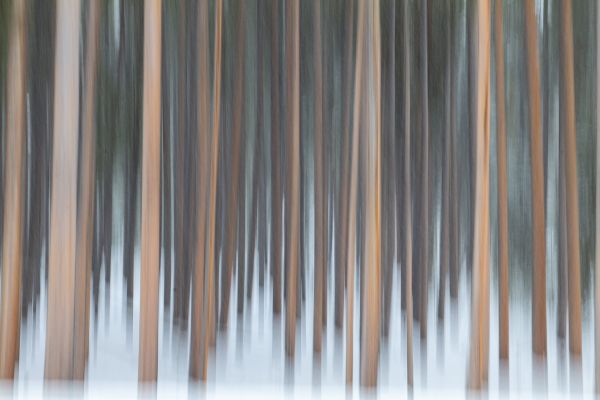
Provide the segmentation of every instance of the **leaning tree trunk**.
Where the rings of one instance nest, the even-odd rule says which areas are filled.
[[[560,38],[561,70],[561,106],[565,119],[560,135],[564,135],[565,153],[565,166],[567,233],[568,283],[569,346],[571,353],[579,355],[581,351],[582,332],[581,321],[580,258],[579,225],[579,212],[577,166],[575,95],[572,14],[571,0],[562,0],[561,5],[561,33]]]
[[[477,41],[477,52],[476,123],[476,147],[475,230],[473,252],[473,279],[471,337],[471,346],[469,360],[469,367],[468,386],[473,389],[478,389],[482,387],[487,379],[487,369],[488,357],[487,352],[489,315],[487,309],[489,305],[489,207],[489,172],[490,138],[490,30],[489,23],[490,13],[488,0],[480,0],[477,9],[478,34]]]
[[[499,302],[500,306],[499,319],[499,335],[500,339],[499,354],[501,359],[508,359],[509,353],[509,273],[508,222],[508,208],[506,150],[505,90],[504,69],[503,0],[496,0],[495,17],[496,95],[497,141],[496,149],[498,177],[498,250],[499,288]]]
[[[96,64],[98,44],[99,18],[99,4],[98,0],[91,0],[88,12],[88,19],[84,101],[83,106],[83,123],[80,170],[80,183],[78,195],[79,213],[77,224],[76,260],[75,281],[75,304],[74,367],[74,379],[84,380],[86,357],[86,350],[88,346],[89,312],[89,305],[88,301],[91,281],[93,231],[94,223],[93,218],[94,202],[95,162],[95,94]]]
[[[537,355],[546,355],[546,267],[544,187],[541,121],[540,108],[540,85],[537,34],[537,27],[534,1],[524,1],[526,30],[527,54],[527,64],[529,88],[530,137],[532,198],[533,242],[533,255],[532,326],[533,350]]]
[[[15,364],[18,358],[20,315],[20,300],[22,257],[23,206],[25,189],[23,178],[23,160],[26,134],[25,125],[26,40],[26,5],[24,0],[14,0],[8,56],[7,91],[8,97],[5,147],[4,183],[4,210],[2,246],[2,284],[0,310],[0,379],[13,379],[15,374]],[[61,310],[56,308],[51,310],[54,315]],[[59,326],[51,324],[56,334]],[[54,299],[59,293],[53,290]],[[71,254],[74,249],[70,246]],[[56,301],[52,306],[57,307]],[[61,61],[57,56],[57,61]]]
[[[215,247],[216,215],[217,183],[217,173],[219,153],[219,130],[221,99],[221,53],[222,9],[222,0],[217,0],[215,4],[214,63],[213,74],[212,137],[211,150],[209,154],[210,160],[210,179],[209,202],[208,238],[207,243],[208,248],[206,277],[204,281],[205,287],[205,299],[203,309],[203,316],[205,323],[203,350],[203,363],[201,375],[201,380],[206,381],[207,377],[208,355],[209,346],[212,342],[215,306],[216,300],[214,287],[215,281],[213,277],[215,273],[215,252],[219,250]]]
[[[143,137],[142,160],[141,239],[140,306],[140,344],[138,366],[138,381],[156,381],[158,365],[158,319],[159,265],[160,244],[159,240],[160,200],[160,184],[156,177],[160,176],[160,132],[161,28],[161,0],[147,0],[145,4],[144,25],[144,70],[143,93]]]

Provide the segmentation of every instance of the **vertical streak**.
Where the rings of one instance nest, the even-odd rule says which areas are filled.
[[[73,342],[76,224],[78,126],[79,106],[79,67],[80,1],[57,0],[54,107],[54,133],[51,199],[50,234],[48,277],[48,305],[45,368],[45,379],[71,379],[73,370]]]
[[[14,379],[15,362],[18,358],[19,338],[21,289],[23,213],[22,209],[24,193],[23,166],[24,144],[26,135],[25,130],[25,114],[26,28],[26,5],[24,0],[14,0],[13,5],[8,58],[7,87],[7,101],[4,178],[2,183],[5,189],[4,200],[2,247],[2,283],[0,313],[0,379]]]
[[[147,0],[145,4],[144,25],[144,69],[143,92],[143,136],[142,159],[142,197],[141,220],[141,265],[140,278],[141,282],[140,311],[140,345],[138,367],[138,378],[140,382],[157,380],[158,324],[159,245],[160,193],[160,131],[161,33],[161,0]]]

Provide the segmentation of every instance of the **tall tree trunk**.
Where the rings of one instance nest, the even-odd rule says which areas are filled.
[[[352,138],[348,137],[349,145],[351,139],[350,182],[347,213],[348,228],[346,260],[347,296],[346,339],[346,383],[351,386],[353,378],[353,338],[354,298],[355,286],[354,282],[355,272],[357,239],[356,230],[358,190],[359,144],[360,110],[361,100],[363,57],[366,17],[365,2],[358,2],[358,23],[356,45],[356,53],[354,83],[354,94],[352,119]]]
[[[140,310],[140,345],[138,365],[138,378],[140,382],[149,381],[156,381],[158,364],[158,297],[160,244],[159,240],[160,200],[160,191],[159,182],[156,178],[160,173],[160,131],[161,29],[161,0],[146,0],[144,13],[144,71],[143,94],[143,125],[141,235]]]
[[[15,0],[13,4],[8,55],[7,88],[8,99],[6,128],[4,177],[3,181],[4,187],[2,254],[2,283],[0,310],[0,379],[13,379],[15,375],[15,364],[18,358],[20,317],[20,300],[22,257],[23,205],[24,198],[23,161],[26,134],[25,117],[26,47],[26,2],[22,0]],[[53,329],[58,330],[56,326],[50,324]],[[60,310],[54,308],[53,314]],[[48,303],[56,307],[57,303]],[[56,296],[57,292],[53,291],[52,295]],[[72,247],[66,249],[73,251]]]
[[[206,322],[205,336],[203,352],[203,365],[201,375],[201,379],[205,382],[207,377],[208,355],[208,346],[213,340],[213,328],[215,319],[212,315],[215,310],[216,299],[214,287],[215,283],[213,276],[215,273],[215,263],[216,259],[215,252],[219,250],[215,247],[216,215],[217,173],[219,153],[219,134],[221,98],[221,53],[222,9],[222,0],[217,0],[215,4],[214,63],[213,74],[212,137],[211,150],[209,154],[210,160],[210,179],[209,202],[208,237],[207,245],[208,247],[206,280],[204,280],[205,288],[204,292],[206,295],[203,310],[203,315]]]
[[[287,146],[288,174],[286,178],[286,197],[286,212],[289,216],[290,226],[285,228],[290,232],[286,237],[289,241],[286,245],[286,251],[288,264],[286,268],[287,294],[286,317],[286,353],[290,358],[294,359],[295,349],[297,290],[298,264],[299,259],[300,207],[300,123],[299,119],[300,105],[299,76],[300,71],[299,62],[300,47],[299,42],[299,0],[292,0],[286,8],[286,38],[288,53],[286,57],[286,120]]]
[[[546,251],[545,240],[544,178],[543,173],[543,151],[540,108],[540,85],[537,34],[537,26],[535,12],[535,6],[532,0],[523,2],[525,8],[527,52],[527,64],[529,88],[529,103],[531,142],[531,166],[533,231],[533,257],[532,326],[533,348],[534,353],[545,356],[546,352],[546,266],[545,255]]]
[[[381,250],[380,244],[381,208],[381,90],[380,15],[379,0],[375,0],[369,4],[367,17],[371,20],[367,27],[367,41],[369,53],[367,57],[366,72],[366,86],[368,103],[366,104],[365,127],[363,139],[363,153],[365,201],[364,258],[364,279],[362,286],[364,309],[361,315],[361,385],[371,387],[377,385],[379,352],[380,316],[381,309],[380,298]]]
[[[572,8],[570,0],[562,0],[561,5],[561,33],[560,37],[561,61],[561,106],[564,110],[563,114],[565,121],[561,134],[564,134],[565,155],[566,200],[567,220],[568,291],[569,297],[569,341],[571,353],[580,355],[582,338],[581,325],[581,300],[579,222],[579,209],[578,192],[575,101],[574,63],[573,46]]]
[[[50,241],[49,251],[48,300],[45,364],[45,379],[73,379],[73,357],[75,282],[75,268],[77,177],[78,124],[79,110],[79,61],[80,1],[57,0],[55,75],[55,105],[52,183]]]
[[[421,51],[421,78],[422,136],[422,187],[421,210],[422,214],[421,227],[421,276],[420,329],[421,338],[426,338],[427,334],[428,283],[429,255],[429,187],[430,183],[429,170],[429,107],[428,84],[428,0],[422,0],[421,18],[421,35],[420,39]]]
[[[500,307],[499,318],[499,333],[500,341],[499,350],[501,359],[508,359],[509,353],[509,268],[508,227],[508,206],[506,152],[506,130],[505,105],[504,59],[503,12],[503,0],[496,0],[495,15],[495,20],[496,102],[497,134],[497,143],[496,147],[498,184],[498,253],[499,283],[499,303]]]
[[[597,139],[600,137],[600,101],[596,102],[596,138],[596,198],[596,235],[595,244],[596,252],[594,300],[594,333],[595,357],[594,390],[596,394],[600,392],[600,249],[600,157],[597,155],[600,154],[600,140]],[[597,47],[596,61],[596,73],[597,93],[600,93],[600,48]],[[597,46],[600,41],[600,7],[597,7],[596,24],[596,30],[597,36],[596,40]]]
[[[323,159],[323,86],[321,32],[321,0],[313,0],[314,58],[314,184],[315,223],[314,262],[314,312],[313,335],[313,349],[315,353],[321,353],[323,309],[323,290],[326,262],[326,244],[324,240],[326,225],[324,218],[324,211],[326,204],[324,193],[325,189],[323,179],[325,173]]]
[[[244,2],[238,4],[238,13],[236,53],[236,69],[235,76],[233,121],[231,165],[227,210],[226,237],[225,242],[226,246],[225,253],[225,274],[222,288],[223,292],[219,318],[220,318],[220,329],[224,330],[227,325],[231,288],[233,268],[235,260],[236,250],[236,234],[238,210],[238,194],[239,184],[242,131],[242,121],[244,90],[245,39],[245,33],[244,24],[245,20],[244,11]]]
[[[412,226],[411,163],[411,136],[410,132],[411,112],[411,99],[410,95],[411,73],[410,45],[409,8],[408,2],[404,2],[403,13],[403,26],[404,40],[403,45],[404,67],[404,92],[403,96],[404,106],[404,146],[403,191],[404,197],[403,206],[404,234],[403,236],[405,248],[403,261],[405,272],[405,292],[401,293],[405,297],[406,315],[406,327],[407,347],[406,351],[407,365],[407,385],[412,392],[413,380],[413,313],[412,282]]]
[[[85,87],[83,109],[83,125],[78,199],[79,211],[77,227],[75,277],[75,297],[74,370],[74,379],[84,379],[89,323],[89,305],[87,301],[89,296],[91,272],[93,232],[93,223],[95,168],[95,94],[96,64],[98,44],[99,18],[99,4],[98,0],[92,0],[89,5],[88,16],[87,43],[85,71]]]
[[[558,285],[557,328],[557,337],[564,339],[566,334],[566,329],[568,314],[567,306],[568,290],[567,286],[568,282],[568,261],[567,238],[566,182],[565,173],[565,144],[564,142],[565,138],[563,134],[559,134],[559,158],[558,162],[559,186],[558,218],[559,218],[558,280],[557,285]],[[564,119],[563,115],[565,110],[559,109],[560,130],[563,130]]]
[[[280,91],[280,87],[279,70],[280,66],[279,43],[279,0],[272,0],[271,43],[271,149],[272,171],[272,208],[271,223],[272,227],[271,236],[272,240],[271,245],[271,259],[273,271],[273,311],[275,315],[279,315],[281,311],[281,266],[282,258],[281,254],[282,246],[281,238],[282,232],[282,199],[283,201],[281,175],[282,165],[281,152]]]
[[[473,389],[480,389],[487,380],[489,316],[489,295],[488,291],[489,283],[489,170],[490,144],[490,44],[490,10],[488,0],[480,0],[477,6],[477,53],[476,130],[476,178],[475,231],[473,249],[473,287],[472,300],[471,345],[469,360],[469,367],[468,386]]]
[[[207,207],[208,154],[210,123],[209,38],[208,0],[201,0],[198,4],[197,16],[198,24],[197,35],[198,57],[198,119],[197,123],[198,133],[197,191],[198,207],[196,214],[197,219],[194,269],[192,273],[192,290],[193,296],[192,309],[190,357],[190,378],[199,379],[202,375],[204,343],[206,339],[206,320],[203,315],[204,304],[205,256],[206,221]]]

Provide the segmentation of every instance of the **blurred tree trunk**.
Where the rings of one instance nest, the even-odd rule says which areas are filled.
[[[95,124],[95,104],[96,62],[98,50],[99,16],[99,1],[91,0],[89,6],[88,15],[87,42],[85,69],[85,86],[83,104],[83,121],[78,199],[79,214],[78,216],[76,245],[75,284],[75,308],[74,361],[74,379],[84,380],[87,353],[89,333],[89,297],[91,272],[93,232],[93,223],[95,168],[95,143],[96,139]]]
[[[596,254],[594,299],[594,333],[595,355],[594,391],[596,394],[600,392],[600,251],[597,249],[600,249],[600,157],[597,156],[600,154],[600,140],[597,139],[600,137],[600,102],[597,100],[596,107],[596,155],[596,237],[595,242]],[[600,93],[600,57],[600,52],[597,47],[596,62],[596,73],[597,93]],[[596,24],[596,34],[597,32],[596,44],[600,43],[600,7],[597,7]]]
[[[204,309],[205,253],[206,216],[207,212],[208,162],[208,151],[210,124],[209,38],[208,0],[201,0],[198,4],[197,16],[198,26],[197,33],[198,59],[198,138],[197,188],[198,208],[196,212],[197,224],[194,267],[192,275],[192,319],[191,324],[190,367],[189,375],[193,379],[199,379],[202,374],[202,365],[204,358],[204,341],[206,341],[206,320],[202,314]]]
[[[568,284],[569,302],[569,341],[571,353],[580,355],[582,338],[581,325],[581,295],[579,225],[579,211],[577,165],[575,95],[572,14],[571,0],[562,0],[561,5],[561,29],[560,42],[561,64],[561,106],[564,110],[562,115],[566,118],[560,135],[564,135],[565,153],[566,202],[567,230]]]
[[[208,235],[207,247],[208,247],[206,279],[204,280],[205,288],[205,300],[203,304],[203,316],[206,327],[204,333],[205,339],[203,345],[203,366],[201,366],[201,379],[206,382],[207,376],[209,345],[213,343],[213,329],[216,319],[212,315],[215,311],[216,297],[216,291],[214,287],[216,283],[214,279],[216,258],[215,253],[218,249],[215,244],[217,187],[219,148],[219,139],[221,96],[221,50],[222,10],[222,0],[215,1],[214,43],[213,94],[212,99],[213,103],[212,108],[213,112],[212,119],[212,138],[211,149],[208,155],[210,159],[210,177]]]
[[[300,122],[299,118],[300,104],[299,76],[300,72],[299,19],[299,0],[292,0],[286,8],[286,49],[288,49],[286,56],[286,107],[287,161],[286,196],[286,212],[289,216],[288,220],[290,224],[286,229],[289,233],[286,237],[289,241],[286,245],[286,251],[288,264],[286,268],[287,294],[286,313],[286,338],[285,342],[286,354],[293,359],[295,354],[296,321],[298,264],[299,259],[300,205]]]
[[[477,6],[477,45],[476,52],[477,56],[476,119],[476,186],[475,231],[473,249],[473,279],[471,337],[471,344],[469,360],[468,387],[472,389],[479,389],[484,386],[487,380],[489,317],[489,181],[490,136],[490,25],[490,10],[488,0],[480,0]]]
[[[451,198],[450,207],[450,262],[449,266],[450,274],[450,296],[453,300],[458,298],[459,275],[460,269],[460,249],[461,245],[460,236],[460,202],[458,170],[459,164],[457,157],[457,123],[456,98],[457,92],[456,88],[459,74],[455,71],[459,69],[453,63],[453,71],[451,76],[450,95],[450,153],[451,161],[450,194]],[[452,45],[450,49],[452,62],[455,63],[454,58],[455,53],[459,47],[459,41],[456,32],[456,19],[459,13],[457,4],[453,3],[451,7],[451,33],[452,37],[451,41]]]
[[[412,392],[413,380],[413,309],[412,286],[412,222],[411,165],[411,100],[410,85],[411,81],[410,36],[410,28],[409,7],[408,2],[404,2],[403,13],[403,31],[404,37],[403,46],[404,68],[404,91],[403,95],[404,109],[404,153],[403,184],[404,188],[403,192],[404,198],[403,202],[404,208],[402,213],[404,224],[404,234],[403,236],[405,249],[403,262],[405,271],[405,290],[401,294],[405,297],[406,317],[406,327],[407,347],[406,352],[407,366],[407,385]]]
[[[501,359],[508,359],[509,353],[509,259],[508,236],[508,207],[506,137],[505,101],[504,56],[503,13],[503,0],[496,0],[495,15],[495,29],[496,93],[497,142],[496,147],[498,186],[498,253],[499,283],[499,302],[500,306],[499,321],[499,333],[500,341],[499,350]]]
[[[315,220],[314,257],[314,311],[313,334],[313,351],[320,354],[322,343],[323,302],[327,300],[323,298],[323,289],[325,273],[327,248],[324,238],[327,227],[324,218],[324,210],[327,206],[324,194],[325,190],[323,179],[325,174],[324,168],[323,135],[323,86],[321,32],[321,0],[314,0],[313,4],[314,76],[314,181],[315,188],[314,193]]]
[[[244,3],[240,2],[238,6],[238,11],[236,53],[234,99],[232,141],[230,171],[229,191],[227,200],[226,229],[224,278],[222,282],[222,301],[220,311],[220,329],[224,330],[227,326],[233,269],[236,252],[236,235],[238,211],[238,193],[240,182],[240,173],[241,143],[243,139],[242,125],[244,98],[244,74],[245,54]]]
[[[558,210],[559,214],[559,235],[558,282],[557,331],[558,338],[565,338],[568,313],[567,307],[568,297],[568,260],[567,237],[566,182],[565,177],[565,135],[559,134],[559,158],[558,162],[559,186],[558,190],[559,194]],[[566,111],[559,107],[560,130],[563,130],[564,118],[563,114]]]
[[[156,179],[160,174],[160,133],[161,27],[161,0],[147,0],[145,4],[144,25],[144,56],[142,170],[141,242],[140,301],[140,344],[138,366],[138,378],[140,382],[149,381],[156,381],[158,362],[158,298],[160,245],[159,241],[160,199],[160,182]]]
[[[281,178],[282,164],[280,108],[280,85],[279,70],[280,66],[279,39],[279,0],[272,0],[271,41],[271,132],[272,194],[271,205],[272,209],[271,220],[271,258],[273,274],[273,311],[275,315],[279,315],[281,311],[281,279],[282,245],[281,241],[282,231],[282,203],[283,199]]]
[[[367,24],[367,47],[368,51],[366,67],[366,80],[367,99],[371,99],[366,104],[366,120],[363,139],[364,191],[365,210],[364,251],[364,280],[362,287],[364,309],[361,315],[362,323],[361,342],[361,385],[371,387],[377,385],[379,352],[379,342],[381,311],[380,287],[381,261],[380,232],[381,220],[381,90],[380,15],[379,0],[374,0],[368,9],[367,15],[371,22]]]
[[[420,266],[422,275],[420,281],[421,286],[420,319],[420,328],[421,338],[426,338],[427,334],[428,283],[429,255],[429,188],[430,184],[429,167],[429,106],[428,81],[428,0],[422,0],[421,18],[421,35],[420,39],[421,53],[421,89],[422,93],[421,97],[422,117],[422,172],[422,196],[421,200],[422,204],[421,210],[422,214],[421,225],[421,253]]]
[[[55,74],[55,105],[50,234],[48,289],[48,306],[45,361],[45,379],[73,379],[73,349],[75,294],[75,264],[77,189],[77,161],[79,106],[79,59],[80,1],[57,0]]]
[[[352,78],[353,46],[352,46],[354,31],[354,1],[349,1],[345,10],[345,42],[343,51],[344,65],[343,77],[344,81],[344,108],[341,157],[342,161],[339,203],[337,210],[337,218],[335,226],[336,233],[335,238],[335,254],[336,258],[335,267],[335,325],[341,327],[343,317],[337,313],[343,314],[343,302],[345,274],[347,265],[349,243],[344,239],[348,237],[349,196],[350,167],[350,144],[352,140],[351,124]],[[325,303],[328,299],[324,295]]]
[[[23,160],[26,141],[26,102],[26,53],[27,49],[26,26],[26,0],[14,0],[13,5],[8,48],[6,130],[4,168],[4,199],[2,250],[2,277],[0,297],[0,379],[13,379],[15,375],[15,364],[19,357],[20,311],[22,256],[23,209],[25,189],[23,177]],[[57,303],[49,303],[55,307]],[[59,310],[53,309],[53,314]],[[52,295],[57,295],[53,290]],[[57,328],[50,324],[53,329]]]
[[[544,178],[543,173],[543,149],[540,114],[540,86],[537,35],[537,26],[535,12],[535,6],[533,1],[524,1],[527,50],[527,64],[529,87],[529,103],[531,142],[530,150],[531,154],[532,211],[533,231],[533,257],[532,326],[533,348],[534,353],[540,355],[546,355],[546,272],[545,255],[546,251],[545,240]]]

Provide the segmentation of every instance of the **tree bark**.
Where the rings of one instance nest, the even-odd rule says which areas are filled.
[[[540,112],[540,89],[539,64],[537,42],[537,28],[535,12],[535,6],[533,1],[524,1],[526,25],[527,59],[527,64],[529,87],[529,102],[531,145],[531,167],[533,231],[533,257],[532,326],[533,350],[535,354],[545,356],[546,352],[546,304],[545,223],[543,160],[543,149]]]
[[[20,310],[22,255],[23,209],[25,187],[23,177],[23,160],[25,147],[26,129],[25,120],[26,112],[25,108],[26,56],[27,43],[26,38],[26,2],[22,0],[14,0],[8,46],[7,91],[6,130],[3,184],[5,188],[3,202],[2,271],[0,317],[0,379],[15,379],[15,364],[18,359],[20,316]],[[49,325],[56,330],[54,323]],[[54,290],[51,295],[57,295]],[[52,310],[53,314],[59,310]]]
[[[597,101],[596,106],[596,155],[596,236],[595,243],[596,253],[594,299],[594,333],[595,355],[594,390],[597,395],[600,391],[600,249],[600,220],[600,157],[597,156],[600,154],[600,140],[597,139],[600,137],[600,102]],[[600,52],[597,48],[596,61],[596,73],[597,93],[600,93],[600,60]],[[597,34],[596,43],[600,43],[600,7],[597,7],[596,24],[596,32]]]
[[[572,9],[571,0],[562,0],[561,5],[561,32],[560,39],[561,61],[561,106],[564,110],[563,114],[565,121],[561,134],[564,135],[565,153],[566,200],[567,230],[568,284],[569,346],[572,354],[581,355],[582,328],[581,323],[581,296],[579,222],[579,211],[577,165],[575,95],[573,42]]]
[[[143,96],[143,126],[141,235],[140,312],[140,345],[138,367],[138,378],[140,382],[156,382],[158,363],[158,297],[160,245],[159,241],[160,199],[160,187],[156,178],[160,173],[160,99],[161,61],[161,0],[149,0],[145,2],[144,27],[144,73]]]

